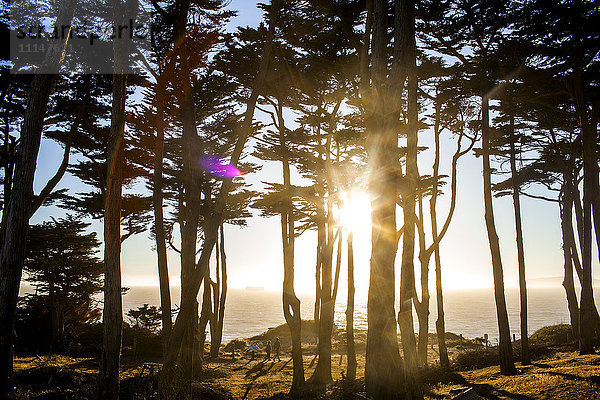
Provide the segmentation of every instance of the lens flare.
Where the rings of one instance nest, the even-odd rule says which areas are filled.
[[[214,176],[225,178],[231,178],[238,177],[244,175],[237,167],[232,164],[227,162],[223,157],[209,155],[205,155],[201,157],[200,163],[203,169],[209,173]]]

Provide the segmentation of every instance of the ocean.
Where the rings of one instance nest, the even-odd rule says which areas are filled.
[[[257,290],[229,289],[227,297],[223,337],[224,343],[236,338],[244,339],[265,332],[268,328],[277,326],[285,322],[283,315],[281,293]],[[461,334],[466,338],[482,337],[487,333],[493,342],[497,337],[497,324],[495,303],[492,289],[470,289],[459,291],[446,291],[444,294],[446,331]],[[528,335],[545,326],[570,322],[564,290],[560,287],[530,287],[528,291]],[[123,297],[124,313],[145,304],[160,306],[159,287],[150,286],[132,286]],[[519,292],[517,288],[506,288],[506,297],[511,333],[520,338],[519,321],[520,317],[519,300]],[[366,299],[359,298],[355,299],[355,328],[367,329],[367,320]],[[298,295],[301,301],[301,315],[303,319],[313,319],[314,295]],[[341,327],[345,327],[345,293],[340,297],[335,309],[335,323]],[[430,304],[430,315],[429,332],[435,332],[436,308],[436,300],[433,294]],[[180,287],[171,287],[172,305],[175,309],[179,305]],[[21,289],[21,295],[32,291],[25,283]],[[600,304],[599,289],[595,288],[596,304]],[[417,331],[417,323],[415,314],[415,331]]]
[[[254,290],[234,289],[228,292],[226,305],[223,337],[225,342],[237,338],[247,338],[261,333],[285,322],[282,310],[281,293]],[[459,291],[448,291],[444,294],[446,330],[470,338],[481,337],[486,333],[493,341],[497,336],[497,324],[495,303],[492,289],[471,289]],[[528,330],[530,335],[543,326],[570,322],[564,290],[560,287],[533,287],[528,289]],[[160,305],[158,287],[132,287],[123,298],[123,306],[125,311],[143,304]],[[518,288],[507,288],[506,295],[511,332],[520,338],[519,322],[520,316]],[[355,304],[355,328],[367,329],[366,299],[357,298]],[[303,319],[313,319],[314,296],[300,295],[301,305],[301,314]],[[335,316],[335,323],[341,327],[345,326],[345,299],[336,303]],[[431,296],[429,332],[435,332],[436,309],[435,296]],[[179,305],[179,287],[172,287],[173,306]],[[600,298],[596,289],[596,304]],[[417,326],[415,317],[415,331]]]

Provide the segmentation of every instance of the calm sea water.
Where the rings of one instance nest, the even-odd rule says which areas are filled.
[[[237,338],[247,338],[261,333],[284,322],[281,293],[234,289],[230,289],[227,298],[224,326],[224,342]],[[496,311],[492,289],[472,289],[460,291],[448,291],[444,295],[447,331],[462,335],[467,338],[481,337],[487,333],[491,339],[497,338],[497,326]],[[529,325],[529,335],[544,326],[562,323],[570,323],[564,290],[560,287],[533,287],[528,289]],[[149,287],[140,286],[131,288],[123,297],[124,312],[147,303],[156,306],[160,304],[158,287]],[[518,289],[508,287],[506,295],[511,332],[520,338],[519,319],[520,312]],[[367,329],[366,301],[357,297],[355,308],[355,327]],[[313,319],[314,298],[309,295],[300,295],[302,319]],[[341,327],[345,326],[345,302],[337,302],[336,307],[335,322]],[[431,298],[430,333],[435,331],[436,308],[435,297]],[[180,292],[179,287],[173,287],[171,292],[173,308],[179,305]],[[599,288],[595,288],[596,304],[600,304]],[[30,288],[22,287],[21,294],[29,292]],[[415,316],[415,331],[417,326]]]
[[[282,311],[281,293],[244,290],[229,290],[226,305],[224,327],[224,340],[228,341],[235,338],[246,338],[263,332],[270,328],[285,322]],[[447,331],[456,333],[468,338],[480,337],[487,333],[492,338],[497,337],[497,326],[496,311],[492,289],[475,289],[477,290],[449,291],[444,294]],[[528,289],[529,325],[529,335],[544,326],[561,323],[570,323],[564,290],[560,287],[552,288],[533,287]],[[157,287],[132,287],[123,298],[123,305],[125,310],[137,307],[145,303],[159,305],[159,292]],[[508,288],[506,294],[511,332],[520,338],[519,317],[519,296],[518,289]],[[358,299],[355,305],[355,327],[367,329],[366,302]],[[303,319],[312,319],[314,300],[310,295],[299,296],[301,301],[301,313]],[[345,327],[345,302],[337,302],[336,307],[335,323]],[[431,300],[430,332],[434,332],[436,315],[435,298]],[[172,292],[173,304],[179,304],[179,288],[173,287]],[[596,288],[596,303],[600,304],[600,297]]]

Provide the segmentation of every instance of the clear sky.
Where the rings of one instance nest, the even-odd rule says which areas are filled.
[[[491,287],[492,277],[490,254],[484,222],[481,161],[470,154],[462,158],[459,165],[458,194],[455,215],[447,235],[441,246],[444,283],[447,290],[474,287]],[[230,287],[263,286],[268,290],[280,290],[283,274],[280,226],[277,218],[266,219],[256,216],[249,220],[247,228],[226,227],[226,243]],[[527,274],[528,278],[559,277],[563,275],[563,266],[558,205],[522,197],[523,225]],[[122,250],[123,285],[158,285],[156,258],[153,242],[147,232],[126,240]],[[368,286],[370,248],[369,207],[368,196],[363,192],[356,195],[347,213],[356,217],[352,225],[355,232],[355,259],[357,294],[365,297]],[[514,286],[518,282],[514,222],[511,196],[495,199],[495,213],[507,286]],[[296,286],[298,292],[311,293],[314,288],[316,234],[308,231],[296,241]],[[62,149],[52,142],[44,139],[40,153],[35,183],[36,192],[52,176],[62,157]],[[262,17],[262,11],[257,8],[255,0],[232,0],[229,8],[238,10],[239,14],[227,28],[231,29],[239,25],[257,25]],[[280,165],[274,164],[266,167],[259,174],[244,177],[255,184],[261,181],[281,181]],[[37,211],[31,222],[38,223],[48,219],[50,215],[64,215],[64,211],[51,207]],[[179,266],[178,254],[170,253],[169,260],[171,283],[178,284]],[[426,151],[420,158],[420,174],[429,174],[431,170],[431,153]],[[67,175],[59,185],[76,191],[84,189],[76,178]],[[454,147],[446,147],[442,160],[442,172],[447,172]],[[439,201],[439,221],[443,221],[448,207],[447,196]],[[420,135],[420,145],[431,145],[431,132],[423,131]],[[101,221],[94,221],[92,228],[102,235]],[[340,296],[344,296],[344,280],[341,281]],[[396,259],[399,270],[400,251]],[[441,145],[451,145],[447,139]],[[265,118],[257,114],[257,118]]]

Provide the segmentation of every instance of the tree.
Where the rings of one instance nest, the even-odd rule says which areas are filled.
[[[47,306],[50,311],[52,328],[51,351],[59,351],[65,348],[65,323],[76,310],[78,305],[89,303],[93,295],[101,291],[102,287],[102,279],[103,265],[96,255],[100,244],[94,232],[90,233],[85,232],[90,224],[79,220],[70,214],[64,218],[30,226],[27,240],[27,251],[24,267],[27,274],[25,280],[31,283],[36,289],[37,296],[47,296]]]
[[[523,20],[519,19],[516,25],[519,35],[527,40],[533,48],[532,56],[528,58],[527,64],[550,77],[556,78],[569,100],[563,110],[570,111],[575,117],[578,132],[576,139],[582,146],[577,150],[583,162],[583,201],[579,210],[580,198],[573,196],[577,219],[580,223],[581,263],[581,273],[580,277],[582,288],[579,315],[579,330],[580,354],[594,353],[592,341],[597,329],[597,312],[594,301],[591,275],[592,243],[592,227],[596,233],[597,245],[600,229],[600,201],[597,158],[598,129],[595,114],[598,108],[596,94],[598,87],[596,78],[599,65],[596,55],[598,51],[598,33],[592,28],[597,24],[599,17],[598,11],[591,3],[574,0],[558,4],[550,4],[539,1],[525,4],[521,15],[528,15]],[[577,180],[573,190],[578,190],[579,183]]]
[[[103,341],[102,354],[100,362],[98,386],[99,396],[104,399],[118,399],[120,386],[119,379],[121,343],[123,319],[122,309],[121,260],[121,225],[122,191],[123,179],[121,171],[124,159],[125,113],[125,103],[127,95],[127,77],[126,72],[129,62],[129,55],[132,45],[129,40],[122,38],[113,43],[113,64],[114,72],[112,86],[112,104],[107,165],[104,216],[104,277]],[[125,24],[125,19],[136,15],[137,10],[137,0],[128,0],[124,3],[119,0],[112,0],[113,21],[115,25],[120,26]]]
[[[512,196],[514,213],[516,237],[517,254],[519,277],[521,348],[521,361],[523,365],[527,365],[531,364],[529,349],[527,314],[527,293],[525,269],[525,261],[521,214],[520,198],[521,194],[521,185],[517,168],[517,154],[516,145],[517,141],[521,143],[519,154],[522,155],[526,150],[523,145],[527,140],[523,134],[519,135],[515,124],[517,105],[514,99],[519,97],[514,89],[514,83],[509,80],[505,85],[499,97],[502,97],[500,109],[503,114],[500,119],[508,119],[504,127],[500,128],[505,137],[501,138],[495,138],[495,148],[498,150],[501,145],[499,142],[503,139],[508,142],[508,155],[512,186],[510,191]]]
[[[436,326],[440,359],[440,365],[444,368],[449,368],[449,363],[445,340],[444,308],[441,275],[441,259],[439,245],[447,233],[454,214],[457,196],[458,164],[460,159],[471,151],[477,139],[477,135],[475,131],[469,135],[470,125],[475,117],[474,104],[460,92],[460,76],[452,75],[452,68],[447,68],[441,60],[434,57],[421,61],[420,74],[423,80],[423,92],[433,104],[432,124],[434,139],[434,158],[431,176],[420,176],[418,195],[419,214],[416,223],[419,239],[419,261],[421,265],[421,301],[415,294],[414,299],[419,326],[419,334],[417,358],[420,365],[427,364],[427,354],[429,318],[429,266],[432,254],[434,255],[436,280],[437,317]],[[437,201],[439,196],[443,194],[441,189],[444,184],[446,176],[440,173],[441,156],[444,149],[441,145],[441,134],[445,131],[456,137],[456,149],[452,157],[450,168],[450,207],[441,227],[438,227]],[[431,245],[426,244],[426,231],[424,226],[423,197],[430,193],[429,216],[431,223]],[[466,138],[467,146],[462,146]]]
[[[283,185],[272,185],[275,190],[265,195],[255,204],[262,209],[265,216],[279,214],[281,221],[284,269],[284,276],[282,292],[282,298],[284,317],[291,332],[292,344],[293,377],[291,391],[295,393],[304,383],[304,369],[301,342],[301,324],[300,301],[295,294],[294,285],[294,246],[296,234],[295,222],[297,212],[294,206],[294,188],[291,183],[290,160],[291,150],[289,144],[290,129],[286,129],[283,114],[283,105],[278,102],[275,107],[277,118],[272,121],[277,131],[272,133],[266,138],[261,140],[274,145],[268,147],[262,146],[258,149],[258,154],[263,159],[267,156],[271,159],[275,158],[282,162]]]
[[[365,90],[361,93],[362,103],[365,110],[368,140],[367,145],[368,160],[370,169],[369,184],[372,212],[372,246],[367,310],[368,318],[368,327],[365,381],[368,396],[378,399],[401,398],[400,373],[400,358],[396,333],[396,322],[394,313],[395,283],[394,265],[397,247],[396,218],[397,186],[399,174],[397,118],[400,114],[400,93],[406,79],[407,73],[401,66],[404,61],[399,57],[407,55],[406,48],[409,44],[410,29],[401,30],[399,26],[408,26],[401,18],[411,18],[408,13],[396,13],[394,20],[394,54],[392,75],[388,77],[388,1],[374,0],[372,11],[372,32],[366,32],[364,46],[371,36],[372,45],[371,64],[371,71],[361,71]]]
[[[12,351],[14,324],[18,293],[25,254],[25,241],[29,218],[32,214],[31,205],[33,201],[33,182],[48,100],[54,83],[55,75],[39,74],[34,77],[27,96],[27,102],[20,134],[20,151],[15,162],[10,198],[3,212],[4,225],[2,232],[2,246],[0,250],[0,397],[6,397],[8,390],[8,379],[12,371]],[[66,35],[64,41],[52,48],[44,62],[43,68],[57,69],[61,62],[64,49],[70,35]],[[61,4],[56,21],[57,26],[71,26],[76,0],[70,0]]]
[[[354,298],[355,294],[354,279],[353,233],[349,232],[347,240],[348,252],[348,261],[347,283],[348,287],[347,292],[346,327],[347,357],[347,370],[346,375],[348,379],[353,380],[356,378],[357,363],[354,336]]]
[[[146,303],[136,309],[132,309],[127,312],[127,316],[131,319],[135,327],[143,329],[149,332],[155,333],[159,325],[160,325],[161,317],[159,309],[155,306],[151,306]]]
[[[480,127],[482,138],[482,150],[476,154],[482,156],[483,172],[483,192],[486,227],[491,256],[497,317],[499,332],[499,356],[502,374],[511,374],[515,372],[504,287],[503,269],[498,236],[495,224],[493,206],[491,174],[492,170],[490,160],[492,148],[490,142],[493,131],[490,125],[490,99],[494,98],[498,77],[494,73],[494,67],[497,63],[497,49],[507,26],[507,11],[505,2],[499,1],[479,2],[472,0],[466,0],[441,5],[438,13],[442,18],[434,29],[429,29],[426,40],[429,48],[456,58],[462,70],[469,78],[464,80],[464,88],[470,95],[479,98],[482,117]],[[467,54],[464,50],[467,45],[472,46],[473,51]]]
[[[177,394],[177,389],[174,384],[175,374],[175,363],[180,351],[184,335],[188,322],[194,313],[194,303],[201,284],[208,268],[209,262],[216,240],[216,232],[222,220],[229,194],[233,186],[233,177],[225,177],[213,205],[207,212],[208,217],[204,225],[204,243],[198,261],[194,263],[194,267],[189,278],[189,285],[182,292],[181,308],[174,325],[169,341],[169,350],[164,361],[164,366],[159,381],[159,390],[161,398],[174,398]],[[271,57],[276,20],[281,2],[280,0],[275,0],[269,7],[269,28],[266,43],[264,47],[259,68],[255,78],[250,96],[246,102],[246,108],[243,121],[237,133],[235,146],[231,155],[230,164],[235,166],[240,160],[244,146],[252,130],[252,122],[257,100],[264,83]]]

